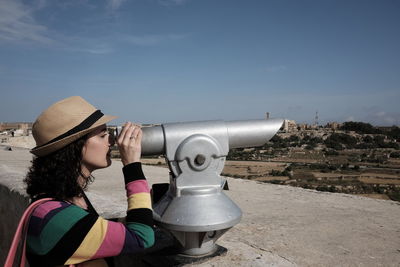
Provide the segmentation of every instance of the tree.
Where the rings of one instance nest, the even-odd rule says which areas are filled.
[[[357,143],[357,138],[351,136],[346,134],[338,133],[334,133],[328,137],[324,142],[327,147],[339,150],[343,149],[342,146],[342,144],[346,146],[348,148],[353,148]]]
[[[396,126],[393,126],[391,130],[387,133],[388,136],[394,139],[399,140],[400,140],[400,128]]]
[[[352,122],[344,122],[340,129],[350,131],[354,131],[361,134],[380,134],[383,132],[380,130],[368,123],[358,122],[354,122],[350,121]]]

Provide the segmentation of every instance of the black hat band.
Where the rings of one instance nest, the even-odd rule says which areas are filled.
[[[74,134],[89,128],[90,127],[104,115],[101,111],[102,110],[97,110],[89,116],[83,121],[81,123],[70,130],[54,138],[48,142],[42,145],[37,147],[38,148],[49,144],[57,141]]]

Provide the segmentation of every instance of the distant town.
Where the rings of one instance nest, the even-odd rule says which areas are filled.
[[[234,149],[229,152],[222,175],[237,178],[254,180],[263,183],[269,183],[294,186],[328,192],[353,194],[376,198],[400,201],[400,130],[399,126],[383,127],[375,127],[370,124],[361,122],[328,123],[323,126],[316,124],[298,124],[292,120],[284,120],[282,127],[276,135],[264,146],[256,148]],[[32,123],[26,122],[0,123],[0,145],[20,146],[30,148],[34,146],[34,142],[31,136]],[[149,157],[143,159],[143,163],[166,167],[163,157],[153,158]],[[118,150],[114,147],[113,156],[118,159]]]

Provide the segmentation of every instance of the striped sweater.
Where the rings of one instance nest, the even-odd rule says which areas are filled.
[[[33,211],[29,224],[27,240],[27,257],[31,266],[52,266],[77,264],[88,261],[98,262],[98,266],[106,266],[103,258],[126,253],[135,253],[152,246],[154,242],[154,236],[150,194],[148,184],[142,171],[140,163],[133,163],[123,167],[128,203],[128,208],[126,220],[126,224],[110,221],[70,203],[62,201],[49,201],[42,204]]]

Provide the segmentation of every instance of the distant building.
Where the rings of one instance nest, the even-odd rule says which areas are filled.
[[[309,129],[309,125],[304,123],[302,124],[298,124],[297,128],[299,131],[303,131]]]
[[[27,135],[31,132],[32,124],[33,123],[26,123],[16,122],[14,123],[0,123],[0,132],[7,131],[14,131],[20,135]]]
[[[335,130],[339,129],[342,125],[341,123],[334,122],[330,122],[326,124],[325,128],[329,128],[330,129]]]
[[[296,122],[293,120],[289,120],[285,119],[283,125],[283,131],[286,132],[296,132],[298,131]]]

